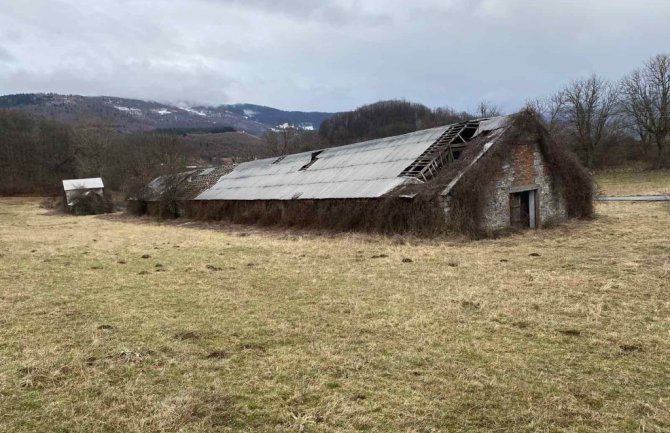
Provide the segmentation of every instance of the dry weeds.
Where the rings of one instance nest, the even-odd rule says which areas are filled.
[[[645,195],[670,194],[670,170],[651,170],[649,171],[615,171],[598,173],[596,177],[599,193],[603,195]]]
[[[474,242],[434,242],[363,235],[318,236],[249,229],[244,237],[229,230],[198,230],[183,226],[90,217],[49,217],[34,199],[1,199],[0,212],[0,432],[176,432],[249,431],[272,432],[380,431],[670,432],[670,207],[661,203],[597,205],[598,219],[500,239]]]

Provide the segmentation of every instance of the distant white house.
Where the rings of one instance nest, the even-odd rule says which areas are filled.
[[[71,179],[62,181],[66,204],[69,208],[74,205],[77,198],[85,195],[94,194],[102,196],[104,193],[104,185],[102,179],[98,177],[98,178]]]

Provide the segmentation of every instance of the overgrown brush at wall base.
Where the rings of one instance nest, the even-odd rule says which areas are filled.
[[[108,194],[99,194],[91,192],[72,195],[70,199],[71,205],[67,206],[67,211],[76,215],[94,215],[114,212],[114,205],[112,199]]]
[[[338,231],[360,231],[387,234],[403,233],[421,236],[432,236],[446,232],[445,220],[439,200],[420,199],[407,199],[396,197],[387,197],[376,199],[301,200],[239,201],[189,201],[183,203],[187,210],[186,215],[192,218],[204,220],[221,220],[243,224],[256,224],[264,226],[307,228],[319,228]]]
[[[148,207],[147,202],[136,198],[126,200],[126,212],[132,215],[136,216],[140,216],[148,214]]]
[[[179,217],[179,198],[181,194],[181,187],[180,189],[181,178],[177,175],[165,176],[164,187],[157,202],[157,217],[165,219],[170,219]]]

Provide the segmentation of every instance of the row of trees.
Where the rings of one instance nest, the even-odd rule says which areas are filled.
[[[553,134],[571,145],[578,151],[589,168],[593,168],[597,164],[596,157],[614,144],[623,142],[630,146],[640,146],[641,154],[648,160],[652,160],[657,168],[668,164],[666,152],[670,138],[670,55],[657,55],[648,61],[641,67],[617,82],[607,80],[595,74],[587,78],[574,80],[557,93],[548,98],[536,100],[529,103],[529,108],[540,114]]]
[[[500,109],[487,102],[480,103],[475,113],[458,112],[449,108],[431,109],[423,105],[400,100],[392,100],[366,105],[350,112],[338,114],[323,122],[319,131],[303,131],[292,127],[280,128],[267,133],[263,144],[255,142],[233,143],[205,142],[171,133],[116,133],[104,128],[81,127],[77,128],[14,110],[0,110],[0,194],[54,193],[60,189],[60,180],[68,178],[102,176],[109,188],[129,194],[137,190],[157,175],[183,170],[188,163],[208,161],[216,164],[214,155],[247,158],[280,155],[323,148],[400,134],[456,122],[475,117],[488,117],[500,114]],[[670,165],[670,55],[658,55],[619,81],[609,81],[596,75],[573,81],[551,97],[530,102],[528,108],[538,113],[559,142],[576,150],[589,168],[613,164],[613,154],[620,161],[645,160],[657,167]]]
[[[528,102],[528,108],[537,113],[560,143],[575,150],[589,169],[634,161],[646,161],[656,168],[669,165],[668,151],[670,138],[670,55],[658,55],[619,81],[609,81],[596,75],[572,81],[560,91],[549,97]],[[500,108],[486,101],[479,103],[474,113],[458,112],[449,108],[431,109],[423,105],[400,100],[389,100],[363,106],[351,112],[339,113],[323,122],[318,132],[303,131],[290,127],[269,132],[265,137],[267,156],[304,151],[396,135],[477,117],[490,117],[502,114]]]
[[[72,130],[63,124],[43,119],[34,118],[18,111],[10,111],[0,110],[0,129],[2,133],[0,139],[0,193],[9,194],[21,194],[44,191],[48,185],[53,185],[65,178],[70,178],[75,171],[75,163]]]
[[[428,128],[462,121],[476,116],[463,112],[459,112],[447,107],[435,109],[430,109],[424,105],[401,100],[388,100],[378,102],[360,107],[353,111],[336,114],[322,123],[318,131],[307,131],[291,126],[285,126],[268,131],[264,136],[265,148],[265,156],[276,156],[348,144],[368,140],[402,134]],[[483,104],[479,107],[488,113],[497,109],[489,104]]]
[[[62,179],[102,176],[108,188],[126,193],[136,191],[154,177],[184,167],[189,154],[188,148],[174,136],[161,134],[118,134],[102,129],[76,129],[67,125],[13,110],[0,110],[0,195],[25,194],[52,194],[60,191]]]
[[[329,146],[338,146],[354,142],[402,134],[414,131],[457,122],[471,117],[468,113],[455,111],[449,108],[431,109],[423,105],[400,100],[389,100],[363,106],[353,111],[340,113],[322,122],[319,131],[320,136]]]

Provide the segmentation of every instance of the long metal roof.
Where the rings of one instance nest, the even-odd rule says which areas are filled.
[[[102,178],[96,178],[72,179],[62,181],[64,190],[67,191],[77,190],[84,189],[93,189],[104,188]]]
[[[386,138],[378,139],[340,147],[330,148],[320,151],[306,152],[279,157],[253,161],[241,164],[230,173],[221,177],[217,183],[197,196],[195,200],[280,200],[305,199],[372,198],[379,197],[397,187],[409,183],[421,183],[417,179],[400,175],[403,170],[439,139],[451,125],[439,127]],[[497,119],[488,120],[494,128],[498,128],[500,123]],[[485,131],[481,125],[477,134]]]

